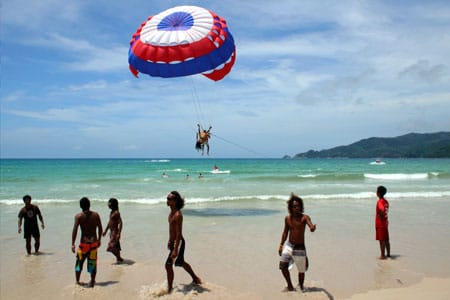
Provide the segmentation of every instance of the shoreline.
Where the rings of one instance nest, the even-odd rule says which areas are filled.
[[[184,219],[183,234],[186,241],[185,258],[204,283],[200,286],[191,285],[191,278],[181,268],[175,268],[174,293],[165,295],[166,277],[164,265],[167,256],[168,222],[169,208],[165,205],[128,204],[119,206],[124,223],[121,243],[125,264],[116,265],[114,256],[106,251],[107,237],[103,238],[99,251],[97,283],[93,289],[75,285],[74,255],[71,251],[71,235],[74,215],[81,210],[76,203],[45,204],[40,206],[47,227],[41,233],[41,255],[25,255],[25,240],[17,232],[17,214],[21,206],[2,205],[0,212],[0,299],[20,300],[36,294],[38,299],[67,299],[87,300],[93,297],[100,300],[121,299],[285,299],[301,298],[323,300],[370,300],[399,295],[396,299],[416,299],[413,292],[420,289],[431,299],[445,299],[450,285],[450,254],[446,250],[450,248],[450,240],[444,238],[448,233],[450,198],[443,199],[425,198],[420,201],[413,199],[393,199],[389,202],[393,208],[390,212],[391,259],[378,260],[379,246],[374,236],[374,198],[363,201],[317,201],[305,199],[305,212],[318,227],[314,233],[306,232],[306,244],[310,265],[306,273],[305,286],[309,292],[282,293],[286,284],[279,269],[278,247],[283,227],[283,220],[287,213],[285,201],[227,201],[187,205],[183,210]],[[96,202],[91,209],[100,213],[104,226],[110,212],[106,204]],[[86,264],[80,278],[82,282],[89,282]],[[296,287],[296,267],[290,275]]]
[[[407,286],[395,288],[383,288],[355,294],[349,298],[344,299],[347,300],[374,300],[379,299],[388,300],[401,299],[416,300],[422,299],[445,300],[450,299],[450,277],[441,278],[439,277],[425,277],[418,283]]]

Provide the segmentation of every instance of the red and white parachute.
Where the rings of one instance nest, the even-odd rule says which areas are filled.
[[[221,80],[232,70],[236,57],[236,50],[234,40],[225,20],[213,12],[197,6],[177,6],[164,11],[154,16],[150,16],[146,21],[142,23],[132,37],[130,44],[128,61],[130,70],[136,77],[141,73],[159,77],[175,77],[201,74],[215,81]]]

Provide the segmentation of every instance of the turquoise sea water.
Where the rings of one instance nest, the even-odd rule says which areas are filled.
[[[107,202],[110,197],[118,197],[124,226],[121,243],[124,257],[137,262],[124,273],[144,279],[149,274],[160,274],[165,279],[163,265],[167,255],[166,246],[168,237],[166,195],[173,190],[178,190],[185,199],[183,234],[189,242],[189,260],[209,282],[241,291],[251,291],[259,296],[279,291],[285,285],[278,269],[279,260],[277,251],[287,210],[285,202],[293,191],[305,200],[305,211],[317,226],[317,231],[306,236],[310,268],[307,275],[307,285],[324,288],[336,297],[345,298],[354,293],[382,287],[399,287],[399,280],[406,284],[418,283],[423,277],[450,277],[450,241],[447,237],[450,226],[450,159],[386,159],[383,164],[375,164],[371,159],[311,159],[293,160],[271,159],[46,159],[33,160],[9,159],[0,161],[0,269],[38,270],[38,282],[22,272],[0,272],[0,283],[4,291],[18,282],[24,282],[29,289],[24,295],[40,290],[42,283],[55,285],[47,289],[55,292],[55,299],[63,299],[64,289],[59,288],[73,282],[73,259],[70,240],[73,224],[73,216],[80,211],[78,200],[85,195],[93,201],[91,207],[101,215],[103,225],[108,220],[109,212]],[[29,193],[43,213],[46,227],[42,232],[42,250],[46,255],[35,257],[36,267],[19,255],[11,257],[10,253],[25,252],[23,238],[17,232],[17,213],[23,205],[22,196]],[[379,248],[374,236],[375,190],[378,185],[385,185],[388,190],[391,247],[394,258],[385,263],[377,260]],[[99,282],[116,281],[118,289],[126,285],[110,264],[114,258],[101,249]],[[212,174],[214,164],[224,173]],[[137,285],[153,283],[139,280]],[[254,285],[255,280],[266,284]]]
[[[0,204],[21,204],[23,194],[30,194],[36,202],[56,203],[77,201],[85,195],[93,201],[106,201],[111,197],[116,197],[122,202],[140,203],[149,205],[165,202],[165,196],[172,190],[178,190],[186,199],[187,203],[226,201],[257,201],[286,199],[292,191],[308,200],[347,199],[357,199],[373,198],[376,186],[381,184],[387,186],[390,198],[437,198],[450,196],[450,159],[392,159],[376,165],[371,159],[311,159],[293,160],[271,159],[28,159],[1,159],[1,169]],[[220,174],[211,173],[215,164],[219,167]],[[197,178],[201,172],[203,179]],[[163,173],[167,174],[166,178],[161,177]]]

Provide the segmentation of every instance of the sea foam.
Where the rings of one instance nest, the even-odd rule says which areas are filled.
[[[369,179],[386,180],[419,180],[428,179],[429,176],[428,173],[416,173],[412,174],[400,173],[392,173],[378,174],[366,173],[365,172],[364,177]]]

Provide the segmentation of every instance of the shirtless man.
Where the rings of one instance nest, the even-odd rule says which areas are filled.
[[[202,282],[200,278],[195,274],[191,267],[184,259],[185,241],[182,234],[182,228],[183,216],[181,210],[184,206],[184,200],[177,191],[173,191],[167,195],[167,206],[170,206],[171,211],[168,217],[169,227],[169,239],[167,247],[170,251],[165,264],[167,274],[168,288],[168,292],[171,293],[173,286],[174,275],[173,264],[178,267],[183,267],[185,271],[189,273],[192,279],[195,284],[201,284]]]
[[[110,239],[107,247],[107,251],[111,252],[116,258],[117,263],[120,263],[124,261],[120,254],[121,248],[120,242],[121,234],[123,226],[122,219],[119,211],[118,200],[115,198],[110,198],[107,206],[111,209],[109,221],[106,228],[103,233],[104,237],[107,233],[108,229],[110,229]]]
[[[300,287],[302,291],[305,291],[304,286],[305,273],[308,268],[308,260],[305,247],[304,236],[306,225],[309,227],[311,232],[316,231],[316,225],[312,223],[310,217],[303,213],[304,209],[303,200],[299,197],[291,193],[291,198],[287,201],[289,214],[285,218],[285,223],[278,251],[280,258],[280,269],[287,283],[286,291],[293,291],[295,290],[292,284],[289,271],[289,264],[292,260],[296,264],[298,271],[298,278]],[[285,242],[288,237],[288,240],[285,244]]]
[[[76,262],[75,269],[76,283],[80,285],[80,277],[84,262],[87,257],[87,269],[91,276],[91,280],[88,287],[94,287],[97,270],[97,249],[100,247],[101,243],[102,226],[100,217],[98,213],[90,210],[90,200],[84,196],[80,201],[80,206],[83,212],[76,214],[72,234],[72,252],[75,253],[75,242],[79,226],[81,229],[81,234],[80,243],[76,255]]]

